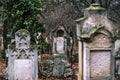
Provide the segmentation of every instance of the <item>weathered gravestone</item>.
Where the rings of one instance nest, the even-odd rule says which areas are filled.
[[[107,14],[104,8],[102,8],[99,4],[95,3],[94,3],[89,6],[91,7],[86,8],[84,14],[85,14],[84,17],[77,20],[75,21],[78,23],[77,26],[77,32],[79,47],[79,66],[80,70],[79,72],[80,80],[113,80],[113,61],[113,43],[111,41],[112,35],[111,35],[113,32],[113,28],[115,28],[116,27],[114,23],[107,18]],[[83,78],[83,79],[81,78],[82,76]]]
[[[65,55],[63,54],[53,54],[53,56],[52,56],[54,64],[53,69],[53,76],[56,77],[63,78],[67,78],[65,79],[69,78],[69,80],[73,79],[71,78],[72,74],[71,64],[67,61],[69,60],[65,60]]]
[[[50,78],[50,77],[54,78],[61,79],[61,78],[67,80],[72,80],[72,70],[70,62],[71,53],[72,49],[72,38],[68,34],[64,26],[62,25],[57,26],[54,30],[53,30],[51,34],[53,39],[52,41],[51,39],[52,43],[52,47],[50,44],[48,48],[47,47],[48,51],[47,53],[49,53],[49,49],[53,48],[52,49],[52,56],[46,60],[46,58],[45,60],[43,56],[42,59],[42,68],[41,70],[42,78]],[[69,46],[68,44],[69,42]]]
[[[38,76],[38,64],[37,55],[38,51],[36,47],[31,47],[30,44],[30,33],[26,30],[22,29],[18,31],[15,34],[15,41],[16,45],[15,47],[11,46],[9,46],[6,52],[6,56],[8,57],[8,80],[37,80]]]
[[[73,45],[72,47],[73,42],[71,41],[73,41],[71,36],[69,35],[71,34],[68,34],[64,26],[62,25],[60,25],[54,29],[52,33],[54,41],[53,39],[53,53],[57,54],[55,53],[60,54],[61,54],[65,55],[68,60],[70,61],[71,59],[70,60],[71,56],[72,53],[71,52]]]
[[[66,78],[71,77],[72,73],[71,65],[70,62],[72,45],[71,46],[72,42],[72,38],[71,37],[67,32],[64,26],[63,25],[59,25],[59,26],[55,28],[52,32],[53,38],[53,53],[52,57],[53,63],[53,76],[55,77],[62,78]]]

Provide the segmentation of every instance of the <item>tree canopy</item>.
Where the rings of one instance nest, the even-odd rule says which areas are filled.
[[[9,27],[10,32],[14,32],[19,29],[23,28],[28,30],[32,33],[33,33],[37,30],[42,31],[41,29],[42,29],[41,25],[38,21],[38,17],[37,16],[41,13],[44,8],[45,0],[6,0],[3,6],[4,7],[4,11],[6,14],[6,18],[8,19],[9,23],[8,25]]]
[[[35,36],[37,32],[44,32],[45,30],[43,26],[43,24],[38,21],[38,16],[42,14],[41,13],[44,9],[46,1],[47,0],[4,0],[6,1],[2,1],[0,2],[1,4],[0,3],[2,10],[1,8],[2,12],[2,15],[0,15],[4,18],[3,23],[3,31],[4,41],[7,37],[7,35],[8,33],[11,37],[17,30],[21,29],[25,29],[27,30],[31,33],[32,39],[32,41],[36,41],[34,40],[36,36]]]
[[[119,23],[120,16],[119,12],[120,10],[119,5],[120,1],[118,0],[0,0],[0,6],[2,6],[0,9],[0,13],[2,13],[2,15],[0,19],[1,20],[3,21],[3,30],[4,42],[8,34],[13,35],[16,31],[22,28],[27,29],[32,35],[33,42],[37,31],[42,32],[44,32],[45,31],[49,33],[55,26],[59,24],[63,24],[68,27],[69,31],[67,32],[71,32],[71,31],[75,33],[75,29],[74,27],[76,26],[74,20],[76,20],[78,18],[83,17],[84,10],[85,8],[91,6],[89,5],[95,2],[99,2],[102,7],[106,8],[106,9],[108,13],[108,17],[111,17],[113,20],[118,22]],[[47,27],[48,28],[44,29],[43,24],[41,23],[45,23]],[[41,19],[41,15],[46,16],[47,16],[47,19],[46,19],[42,17]],[[46,4],[48,5],[45,5]]]

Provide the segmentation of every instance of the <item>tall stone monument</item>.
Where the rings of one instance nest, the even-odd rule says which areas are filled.
[[[23,29],[19,30],[15,33],[15,43],[16,45],[14,46],[10,45],[6,51],[6,55],[8,59],[8,67],[7,65],[8,71],[7,71],[8,73],[8,80],[38,80],[38,58],[37,60],[38,56],[38,51],[36,47],[31,47],[30,44],[30,34],[27,30]]]
[[[117,29],[116,28],[116,25],[112,21],[107,18],[107,14],[105,9],[101,7],[98,3],[93,3],[90,7],[86,8],[84,12],[84,17],[80,18],[81,19],[76,20],[77,24],[77,33],[79,48],[79,76],[78,80],[113,80],[113,76],[114,72],[112,68],[113,68],[113,57],[114,53],[113,52],[114,48],[112,48],[113,46],[111,38],[112,36],[113,30]]]

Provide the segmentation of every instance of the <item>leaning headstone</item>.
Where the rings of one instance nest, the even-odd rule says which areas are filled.
[[[6,52],[6,56],[8,57],[8,72],[7,70],[8,74],[8,80],[37,80],[38,76],[38,62],[37,55],[38,51],[36,47],[31,47],[30,44],[30,33],[26,30],[22,29],[18,31],[15,34],[15,43],[16,43],[15,47],[13,46],[9,46]]]

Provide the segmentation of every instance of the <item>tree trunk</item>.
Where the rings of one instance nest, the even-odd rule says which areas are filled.
[[[7,18],[4,22],[3,29],[3,42],[4,50],[7,49],[7,45],[8,41],[7,40],[8,28],[7,23],[8,25],[8,20]]]

